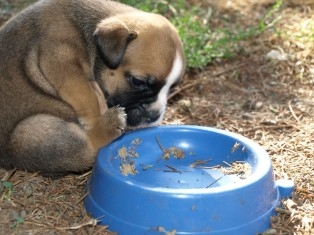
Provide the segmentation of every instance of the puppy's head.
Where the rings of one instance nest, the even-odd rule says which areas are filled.
[[[171,88],[177,84],[183,75],[184,67],[184,62],[182,44],[175,28],[164,17],[154,14],[135,11],[130,13],[113,16],[106,19],[99,23],[94,35],[97,51],[95,66],[95,75],[96,79],[104,93],[109,107],[120,105],[126,109],[128,126],[134,127],[141,126],[148,126],[156,124],[161,120],[165,111],[167,102],[167,96]]]

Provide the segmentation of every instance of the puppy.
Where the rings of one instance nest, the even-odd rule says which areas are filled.
[[[57,177],[73,172],[83,172],[91,168],[98,150],[122,134],[124,128],[157,125],[162,118],[166,108],[168,91],[181,79],[184,69],[184,61],[182,45],[175,28],[162,16],[143,12],[117,2],[101,0],[43,0],[34,4],[6,23],[0,30],[0,131],[0,167],[23,169],[30,172],[41,172],[44,176]]]

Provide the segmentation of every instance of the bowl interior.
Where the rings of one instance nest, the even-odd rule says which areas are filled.
[[[172,189],[196,189],[213,188],[221,186],[231,185],[246,179],[256,171],[258,162],[255,152],[248,140],[234,134],[226,135],[221,134],[218,130],[210,132],[204,129],[199,129],[175,127],[170,128],[164,127],[162,128],[152,128],[136,131],[125,135],[103,150],[99,155],[104,169],[124,181],[131,181],[135,184],[142,184],[148,187],[152,187]]]

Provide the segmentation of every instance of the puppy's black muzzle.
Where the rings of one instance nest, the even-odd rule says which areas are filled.
[[[133,127],[141,125],[145,125],[150,124],[157,121],[160,118],[161,114],[160,110],[149,110],[149,105],[157,100],[157,95],[154,96],[140,99],[135,101],[135,99],[128,99],[126,98],[122,100],[120,95],[119,97],[118,95],[119,99],[111,98],[107,99],[108,108],[113,107],[118,105],[125,108],[125,111],[127,115],[127,125]]]
[[[147,106],[145,105],[138,105],[137,107],[127,108],[126,106],[127,120],[127,124],[130,126],[137,126],[143,124],[149,124],[157,121],[160,117],[160,112],[156,110],[150,111],[149,111],[143,106]]]

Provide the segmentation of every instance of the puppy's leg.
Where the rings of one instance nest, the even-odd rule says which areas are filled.
[[[18,168],[26,170],[31,172],[38,171],[50,176],[59,176],[71,172],[81,172],[90,169],[94,161],[96,150],[92,144],[85,131],[78,125],[74,123],[67,122],[59,118],[52,116],[43,114],[39,114],[27,118],[20,122],[12,132],[8,147],[11,155],[13,165]]]
[[[57,177],[73,172],[83,172],[91,168],[94,162],[96,154],[99,148],[107,144],[122,134],[123,129],[126,121],[124,110],[123,108],[115,107],[109,109],[99,118],[94,127],[87,132],[83,128],[78,125],[50,115],[40,114],[29,117],[18,124],[12,132],[8,147],[12,160],[12,165],[17,168],[23,169],[31,172],[40,171],[44,176]]]
[[[88,136],[90,137],[91,141],[96,149],[98,149],[101,147],[106,145],[116,138],[120,136],[123,132],[126,125],[126,115],[124,111],[124,108],[118,107],[113,107],[111,108],[106,110],[104,114],[100,116],[92,129],[88,130]]]
[[[64,83],[62,87],[59,91],[59,95],[69,104],[73,107],[81,123],[87,131],[87,133],[94,147],[97,149],[107,144],[122,134],[122,130],[126,127],[125,113],[123,108],[116,107],[108,109],[103,95],[98,86],[90,82],[82,81],[75,81],[72,79],[68,78]]]

